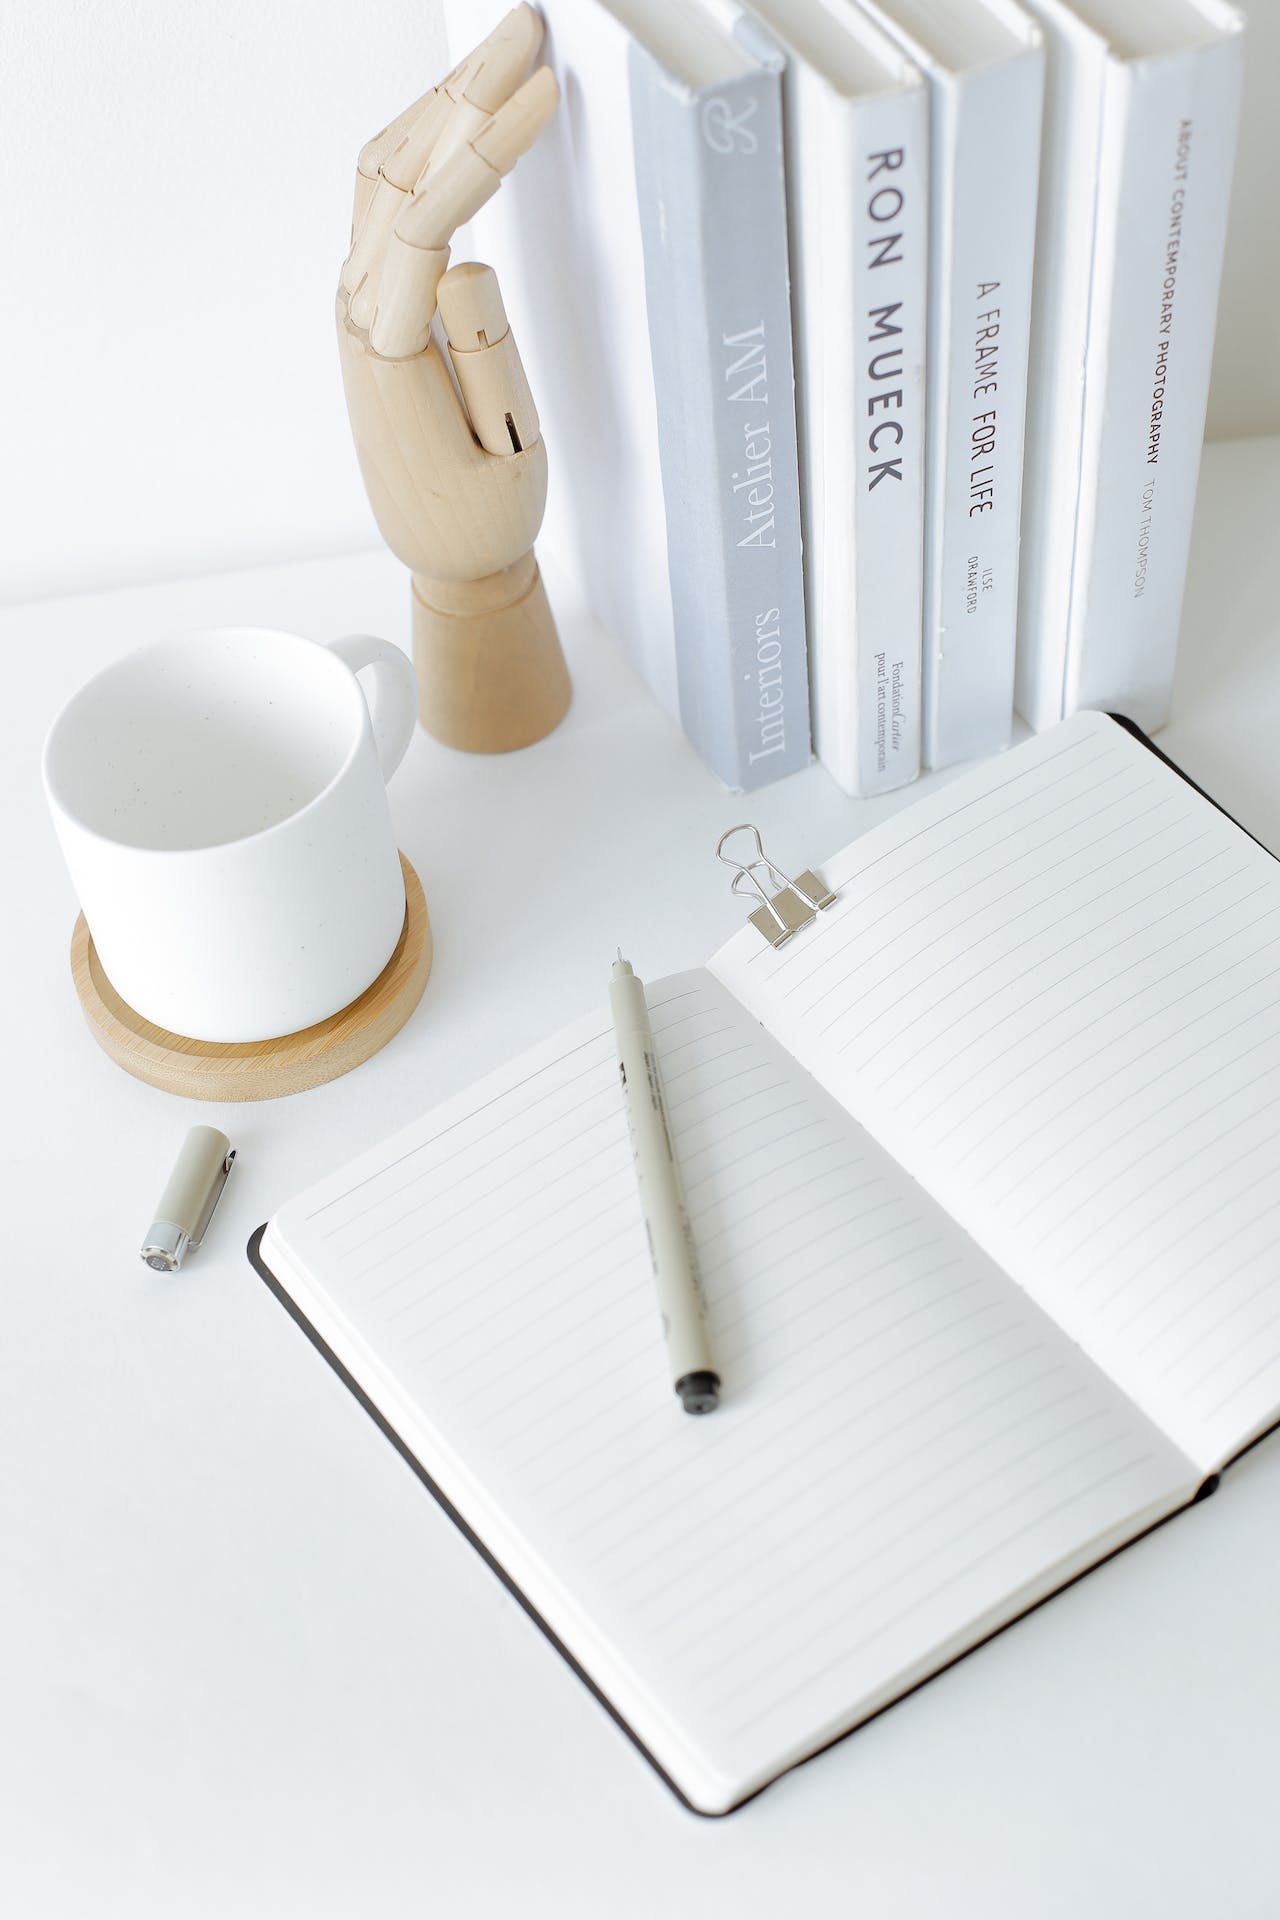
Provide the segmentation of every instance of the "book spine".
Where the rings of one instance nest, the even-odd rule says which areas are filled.
[[[856,102],[813,88],[800,70],[787,94],[788,163],[793,176],[793,233],[799,237],[796,305],[813,717],[816,752],[845,792],[866,797],[914,780],[919,770],[928,215],[928,108],[923,85]]]
[[[1150,731],[1168,718],[1207,398],[1243,70],[1243,35],[1232,33],[1201,49],[1131,64],[1110,61],[1106,81],[1093,293],[1086,374],[1085,433],[1065,685],[1065,711],[1098,707],[1122,712]]]
[[[763,68],[697,94],[676,83],[634,43],[629,54],[634,152],[666,523],[681,721],[694,746],[727,787],[750,790],[803,766],[811,757],[783,160],[780,71]]]
[[[1092,281],[1106,43],[1058,0],[1025,0],[1045,35],[1046,77],[1030,345],[1018,590],[1019,615],[1015,692],[1016,708],[1037,731],[1062,719],[1075,540],[1080,490],[1090,286]]]
[[[1043,52],[1038,46],[988,67],[931,80],[931,275],[923,674],[925,757],[933,768],[1002,750],[1010,741],[1016,644],[1018,544],[1043,80]]]

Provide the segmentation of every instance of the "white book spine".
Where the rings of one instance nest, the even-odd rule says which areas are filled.
[[[1205,416],[1243,69],[1243,36],[1233,31],[1209,46],[1142,62],[1108,62],[1105,83],[1078,524],[1075,546],[1064,693],[1065,712],[1097,707],[1122,712],[1150,731],[1167,720]]]
[[[1015,701],[1018,711],[1038,730],[1062,719],[1073,567],[1083,445],[1085,381],[1097,197],[1106,43],[1061,0],[1028,0],[1045,36],[1046,76],[1027,405],[1018,592],[1019,609]]]
[[[811,672],[815,750],[844,790],[856,795],[878,794],[914,779],[919,769],[921,585],[925,416],[924,374],[928,229],[928,101],[921,85],[860,100],[843,99],[797,61],[788,72],[787,129],[794,257]]]
[[[960,75],[931,75],[931,208],[923,683],[925,758],[934,767],[1002,750],[1010,740],[1016,639],[1018,543],[1043,76],[1043,51],[1032,45],[1008,59]]]

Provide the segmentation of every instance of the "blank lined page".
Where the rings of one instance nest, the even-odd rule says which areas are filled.
[[[270,1228],[265,1253],[312,1321],[553,1628],[695,1803],[721,1809],[871,1710],[1192,1491],[1189,1464],[705,972],[654,983],[648,992],[725,1391],[720,1410],[700,1420],[681,1413],[666,1364],[607,1016],[599,1016],[472,1090],[283,1210]]]
[[[840,900],[776,956],[751,933],[718,954],[712,969],[1147,1409],[1209,1470],[1274,1421],[1280,1402],[1280,865],[1139,742],[1103,715],[1081,715],[963,779],[854,844],[824,870]]]

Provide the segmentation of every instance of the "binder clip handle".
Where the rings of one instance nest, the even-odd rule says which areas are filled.
[[[736,895],[755,895],[761,902],[749,919],[772,947],[777,948],[837,898],[813,870],[806,870],[793,881],[765,855],[758,828],[744,822],[723,832],[716,846],[716,858],[735,871],[730,890]],[[735,834],[750,834],[753,845],[752,858],[742,860],[725,851],[726,844]],[[768,893],[759,874],[765,872],[776,891]]]

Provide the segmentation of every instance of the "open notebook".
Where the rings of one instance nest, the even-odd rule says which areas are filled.
[[[1280,1417],[1280,864],[1120,724],[1084,713],[910,807],[824,865],[838,901],[775,953],[748,927],[701,969],[649,984],[650,1004],[704,1277],[724,1401],[712,1419],[682,1417],[666,1370],[607,1013],[598,1011],[283,1206],[262,1233],[259,1259],[278,1292],[653,1761],[697,1811],[724,1812],[1203,1491],[1223,1465]]]

